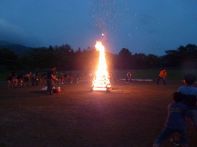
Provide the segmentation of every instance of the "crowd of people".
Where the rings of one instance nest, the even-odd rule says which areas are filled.
[[[24,72],[22,73],[12,72],[8,75],[7,79],[8,87],[15,88],[33,86],[42,86],[47,85],[47,76],[48,72],[55,69],[49,69],[48,71],[42,72],[44,71],[38,72]],[[59,84],[78,84],[81,79],[85,79],[85,80],[90,82],[93,78],[93,74],[91,73],[71,73],[73,72],[68,73],[62,72],[58,72],[55,70],[54,76],[55,75],[57,79],[55,82]],[[159,74],[156,80],[156,83],[159,84],[160,80],[162,80],[164,85],[166,84],[167,70],[163,68],[159,71]],[[134,79],[135,78],[133,72],[129,71],[126,74],[125,78],[126,82],[132,82]],[[110,80],[114,81],[118,81],[118,76],[110,73]]]
[[[174,92],[172,102],[168,106],[168,114],[164,128],[155,140],[152,147],[160,147],[163,142],[169,138],[171,138],[172,143],[177,146],[184,147],[188,147],[187,130],[188,120],[192,122],[193,126],[197,129],[197,87],[193,86],[197,78],[192,74],[186,74],[184,78],[184,84],[178,88],[176,92]],[[52,68],[46,72],[34,72],[36,73],[29,72],[22,74],[17,74],[14,72],[10,73],[7,79],[8,87],[17,88],[15,87],[38,86],[46,86],[48,94],[52,95],[54,91],[53,92],[54,83],[63,84],[77,84],[81,78],[81,75],[79,74],[57,73],[55,68]],[[167,71],[163,67],[160,71],[156,80],[156,84],[159,84],[160,80],[162,80],[164,85],[166,84]],[[133,78],[131,71],[126,74],[126,81],[131,82]],[[93,79],[92,74],[87,74],[88,79]]]
[[[45,72],[28,72],[20,73],[12,72],[8,75],[7,80],[7,86],[10,88],[18,88],[34,86],[46,86],[47,84],[48,74],[51,69]],[[60,84],[77,84],[79,82],[80,78],[80,74],[64,73],[62,72],[58,73],[55,71],[53,72],[54,76],[58,79],[55,82],[55,83]]]
[[[32,86],[36,86],[40,84],[41,80],[42,79],[44,75],[39,74],[38,72],[34,73],[30,72],[24,73],[19,73],[13,72],[9,74],[7,78],[8,87],[14,88],[21,87]]]

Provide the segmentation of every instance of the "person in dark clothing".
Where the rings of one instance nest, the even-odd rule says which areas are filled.
[[[194,86],[196,80],[196,76],[192,74],[186,74],[184,77],[184,85],[180,86],[177,91],[178,92],[179,92],[184,95],[184,99],[183,102],[187,105],[189,106],[189,111],[188,109],[187,115],[192,121],[195,127],[197,128],[197,87]]]
[[[47,90],[50,95],[54,94],[53,93],[53,82],[56,81],[57,81],[57,79],[55,75],[55,71],[56,69],[55,68],[51,68],[47,73]]]
[[[188,145],[186,129],[185,114],[188,108],[187,105],[183,104],[182,101],[182,97],[179,93],[175,92],[173,97],[174,101],[168,105],[168,116],[166,121],[165,126],[161,133],[159,135],[155,140],[153,146],[154,147],[160,147],[160,146],[163,142],[174,134],[176,133],[179,134],[179,142],[182,146],[183,147],[188,147]]]

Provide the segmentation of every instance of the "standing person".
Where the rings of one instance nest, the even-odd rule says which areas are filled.
[[[131,72],[127,72],[126,77],[126,81],[128,82],[132,82],[132,73]]]
[[[156,83],[159,85],[160,80],[161,80],[163,81],[163,85],[167,85],[166,84],[167,70],[165,68],[161,68],[160,72],[159,70],[159,75],[158,75]]]
[[[184,102],[189,105],[189,109],[187,114],[191,119],[197,129],[197,87],[194,87],[193,84],[195,83],[196,79],[196,77],[192,74],[186,74],[184,77],[184,85],[180,86],[177,91],[185,95]]]
[[[7,85],[8,87],[12,87],[13,86],[12,81],[12,74],[10,73],[7,78]]]
[[[50,95],[54,94],[53,93],[53,83],[54,81],[58,81],[55,75],[56,68],[52,68],[48,71],[47,76],[47,90]]]
[[[173,96],[174,101],[168,105],[168,116],[166,121],[165,126],[161,133],[159,135],[155,140],[153,146],[154,147],[160,147],[161,144],[172,135],[175,133],[181,134],[180,135],[179,143],[182,144],[182,147],[188,147],[188,144],[186,134],[186,129],[185,114],[187,109],[188,109],[186,105],[182,103],[181,104],[182,98],[182,97],[179,92],[175,92]]]

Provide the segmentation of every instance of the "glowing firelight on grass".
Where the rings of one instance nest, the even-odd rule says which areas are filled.
[[[95,78],[93,80],[93,86],[92,90],[97,91],[108,91],[111,86],[109,78],[109,74],[108,73],[106,60],[105,55],[105,48],[101,41],[97,41],[95,47],[99,52],[99,57],[98,66],[95,74]]]

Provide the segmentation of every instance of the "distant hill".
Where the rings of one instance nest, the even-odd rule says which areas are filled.
[[[1,48],[5,48],[9,49],[17,54],[21,54],[25,53],[31,49],[33,49],[31,47],[27,47],[23,45],[19,44],[12,43],[5,41],[0,41],[0,50]]]

